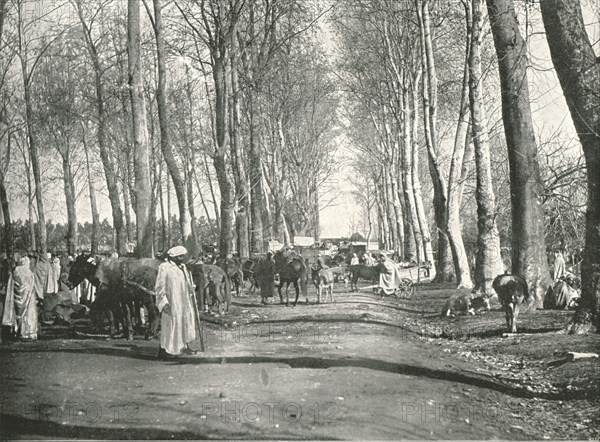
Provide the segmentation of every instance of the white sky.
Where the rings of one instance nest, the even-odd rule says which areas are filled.
[[[548,48],[543,33],[543,26],[539,17],[533,15],[532,20],[535,32],[531,38],[531,48],[535,48],[532,63],[534,67],[530,72],[529,82],[535,124],[542,134],[558,131],[565,139],[576,140],[576,136],[568,110],[559,84],[552,67]],[[349,183],[347,170],[342,170],[327,183],[330,189],[338,194],[336,202],[321,212],[322,237],[336,237],[352,234],[349,230],[350,224],[359,223],[359,209],[351,194],[353,189]],[[56,222],[66,222],[66,211],[64,207],[64,196],[61,185],[47,191],[62,196],[55,204],[47,203],[47,219]],[[588,23],[596,23],[589,27],[590,38],[595,44],[596,52],[599,53],[600,29],[598,16],[587,8],[585,16]],[[91,221],[91,215],[86,190],[80,196],[78,206],[78,218],[80,222]],[[25,218],[29,215],[27,205],[11,201],[11,213],[14,218]],[[106,217],[111,220],[110,206],[106,194],[99,194],[99,203],[102,219]],[[341,147],[340,161],[347,155],[347,142],[340,136],[339,143]],[[326,28],[322,33],[325,47],[331,48],[333,44],[327,40],[332,38]],[[176,201],[173,194],[172,201],[172,213],[176,213]],[[197,214],[203,213],[198,206]],[[590,5],[584,0],[584,5]]]

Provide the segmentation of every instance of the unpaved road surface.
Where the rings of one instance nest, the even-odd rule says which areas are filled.
[[[430,327],[453,327],[461,318],[440,322],[440,306],[448,291],[422,286],[413,300],[382,299],[366,290],[356,293],[335,293],[335,303],[317,305],[311,292],[311,303],[300,302],[296,308],[275,305],[261,306],[256,296],[237,297],[231,311],[222,318],[204,318],[207,352],[170,361],[157,361],[158,340],[105,340],[80,334],[78,339],[63,339],[55,329],[48,328],[38,343],[10,342],[0,346],[1,361],[2,438],[38,438],[289,439],[584,439],[600,437],[597,385],[589,380],[598,377],[598,361],[549,367],[557,352],[571,346],[590,351],[599,346],[599,337],[535,336],[503,339],[500,334],[504,325],[502,312],[488,312],[484,318],[466,318],[484,336],[450,340],[429,332]]]

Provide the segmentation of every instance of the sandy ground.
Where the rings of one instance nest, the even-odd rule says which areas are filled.
[[[493,311],[474,316],[439,318],[442,305],[453,291],[449,287],[423,284],[410,301],[382,298],[365,289],[351,294],[336,288],[335,303],[318,305],[312,290],[309,305],[302,301],[294,308],[275,304],[262,306],[257,295],[235,298],[231,311],[221,318],[204,317],[207,352],[170,361],[157,361],[158,341],[91,338],[80,332],[77,339],[68,339],[65,327],[45,327],[39,342],[5,342],[1,347],[0,396],[2,400],[1,438],[218,439],[587,439],[600,437],[599,361],[595,360],[558,363],[567,351],[599,351],[600,335],[570,336],[556,333],[569,319],[572,312],[523,312],[520,323],[523,336],[502,338],[505,325],[503,311]]]

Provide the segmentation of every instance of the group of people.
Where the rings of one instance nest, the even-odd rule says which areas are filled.
[[[38,339],[38,308],[43,306],[45,299],[60,292],[69,292],[69,301],[76,304],[81,300],[93,296],[91,292],[91,285],[87,281],[72,290],[65,286],[62,277],[63,273],[68,271],[71,264],[74,260],[73,256],[64,257],[58,254],[47,253],[38,255],[24,256],[17,254],[13,257],[14,268],[10,268],[9,260],[4,261],[8,268],[1,285],[5,287],[2,314],[2,326],[7,327],[10,335],[28,341]]]
[[[25,340],[36,340],[38,336],[38,303],[42,303],[46,295],[59,292],[60,285],[61,265],[59,256],[53,256],[50,252],[36,258],[34,263],[28,256],[15,256],[15,269],[9,270],[5,293],[4,306],[1,325],[9,327],[11,333]]]

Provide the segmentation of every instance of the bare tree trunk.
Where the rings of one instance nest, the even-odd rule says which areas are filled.
[[[519,30],[518,20],[514,9],[513,0],[487,0],[488,11],[498,59],[501,86],[503,119],[509,158],[512,216],[512,273],[526,280],[534,298],[533,306],[541,308],[546,290],[551,282],[547,262],[544,229],[544,215],[541,203],[541,189],[537,150],[531,114],[527,75],[527,51]]]
[[[128,242],[134,240],[133,229],[133,223],[131,214],[132,200],[131,195],[130,188],[127,184],[128,176],[127,164],[120,162],[119,168],[122,178],[121,182],[121,186],[123,198],[123,209],[125,220],[124,229],[125,227],[125,237]]]
[[[160,208],[161,218],[161,237],[162,235],[161,249],[164,253],[167,249],[168,245],[167,220],[166,217],[164,201],[163,180],[163,169],[161,161],[159,166],[158,181],[158,191]]]
[[[86,161],[86,167],[88,182],[88,189],[90,201],[90,205],[92,216],[91,253],[95,255],[98,254],[98,250],[100,226],[100,217],[97,204],[95,185],[91,170],[89,156],[89,148],[85,136],[86,125],[83,128],[84,133],[82,138]]]
[[[403,112],[404,116],[403,121],[402,166],[403,164],[402,175],[403,185],[408,215],[413,236],[413,240],[415,245],[414,256],[418,262],[423,256],[423,241],[415,196],[413,170],[413,142],[412,140],[413,128],[412,124],[417,122],[411,110],[411,104],[412,96],[408,91],[404,94],[403,101]],[[407,253],[407,259],[410,259]]]
[[[12,229],[12,223],[10,211],[10,208],[5,181],[6,168],[10,165],[10,157],[12,136],[10,132],[7,132],[7,145],[6,164],[2,165],[3,168],[0,168],[0,204],[2,211],[2,218],[4,225],[3,229],[4,237],[4,250],[8,259],[12,259],[13,253],[13,247],[14,241]],[[2,36],[1,31],[4,14],[4,9],[6,2],[3,0],[0,3],[0,37]]]
[[[213,59],[213,76],[215,84],[215,130],[217,149],[213,157],[214,166],[216,171],[221,196],[220,213],[220,253],[222,257],[231,256],[233,243],[233,187],[227,172],[226,151],[227,147],[226,134],[227,108],[227,100],[226,81],[227,75],[223,60],[216,56]]]
[[[23,150],[23,157],[24,163],[26,167],[27,179],[27,184],[28,212],[29,226],[30,242],[30,248],[33,252],[37,250],[36,246],[37,242],[36,235],[34,217],[34,196],[32,179],[31,178],[30,163],[28,160],[28,151]]]
[[[74,255],[76,252],[78,244],[78,231],[76,207],[76,195],[72,172],[70,166],[71,163],[68,155],[64,155],[62,163],[63,171],[63,179],[67,212],[67,233],[66,237],[67,245],[67,250],[70,255]]]
[[[402,258],[404,255],[403,251],[404,239],[404,220],[402,206],[399,197],[399,188],[397,179],[398,175],[398,172],[394,166],[389,177],[390,186],[390,190],[394,213],[395,221],[394,227],[396,240],[394,246],[395,252]]]
[[[188,171],[186,175],[187,192],[189,212],[190,212],[191,230],[192,237],[193,237],[196,244],[198,244],[198,248],[192,256],[199,256],[201,253],[201,249],[200,245],[199,238],[196,226],[196,220],[197,220],[195,211],[193,186],[191,166],[186,165]],[[209,224],[211,219],[208,219]]]
[[[475,277],[476,287],[489,295],[493,295],[492,283],[495,277],[503,273],[504,269],[500,251],[500,240],[496,222],[496,206],[491,173],[491,165],[489,141],[485,110],[482,98],[483,80],[481,64],[481,51],[483,19],[483,0],[468,0],[471,8],[471,49],[469,55],[469,75],[470,103],[472,126],[472,133],[475,150],[475,157],[477,176],[476,196],[478,220],[478,232]]]
[[[411,119],[411,126],[412,130],[411,139],[411,143],[412,183],[419,227],[421,235],[421,245],[417,249],[418,253],[422,248],[422,253],[418,257],[419,264],[423,261],[431,263],[432,267],[431,278],[435,278],[436,272],[436,268],[432,248],[431,236],[422,198],[420,178],[419,177],[419,155],[417,138],[418,130],[418,95],[419,73],[414,80],[412,92],[413,104]],[[438,257],[438,263],[440,262]]]
[[[11,141],[12,136],[10,131],[6,132],[7,139],[6,162],[0,170],[0,204],[2,211],[2,217],[4,225],[3,229],[4,237],[4,250],[8,259],[12,259],[13,253],[13,241],[12,224],[10,212],[10,207],[7,194],[5,179],[6,170],[10,163]],[[0,0],[0,49],[2,44],[2,38],[4,26],[4,21],[6,14],[8,0]],[[6,116],[3,111],[0,115],[0,123],[2,123],[2,116]],[[4,81],[1,81],[0,86],[4,86]]]
[[[580,2],[571,0],[547,0],[541,3],[541,9],[552,59],[583,149],[587,167],[588,191],[586,222],[585,248],[581,270],[582,284],[582,293],[580,307],[573,319],[570,327],[572,332],[586,331],[589,320],[600,331],[600,243],[600,72],[600,63],[586,30]]]
[[[387,209],[385,201],[385,192],[382,181],[384,176],[380,176],[377,181],[377,195],[378,211],[380,223],[380,247],[384,250],[388,250],[390,242],[389,235],[389,226],[387,214]]]
[[[430,174],[432,179],[434,191],[433,203],[438,236],[437,274],[435,278],[436,283],[454,280],[449,243],[447,235],[448,230],[447,195],[446,185],[437,154],[437,77],[434,59],[430,20],[429,0],[416,0],[419,23],[421,44],[421,57],[423,69],[423,92],[424,124],[423,124],[427,148]]]
[[[265,194],[262,181],[262,150],[260,145],[257,141],[258,131],[258,126],[256,122],[254,95],[252,92],[249,97],[250,131],[250,180],[252,221],[251,242],[251,250],[253,254],[259,254],[263,253],[265,244],[263,228],[264,204]]]
[[[36,138],[34,134],[33,113],[33,106],[31,96],[31,89],[30,78],[27,65],[27,56],[23,54],[21,61],[26,112],[26,123],[29,146],[30,157],[35,186],[35,197],[37,205],[38,219],[39,248],[38,250],[41,254],[45,255],[47,251],[47,234],[45,216],[45,211],[43,197],[43,185],[41,179],[41,172],[39,155]]]
[[[460,205],[463,188],[460,178],[463,164],[466,157],[465,150],[469,128],[469,108],[468,104],[469,88],[469,69],[468,64],[471,40],[470,7],[466,6],[468,16],[466,50],[458,121],[448,183],[448,234],[456,276],[457,288],[473,288],[468,258],[464,245],[461,226],[460,213]]]
[[[5,184],[4,181],[4,174],[0,175],[0,204],[2,209],[2,213],[4,226],[4,249],[6,256],[10,259],[13,253],[13,243],[14,241],[12,231],[12,224],[10,212],[10,208]]]
[[[97,49],[93,39],[91,29],[85,21],[82,8],[81,3],[77,1],[77,9],[78,15],[86,43],[86,46],[91,58],[94,69],[94,79],[96,108],[98,121],[97,133],[99,150],[106,178],[109,200],[111,205],[113,221],[113,226],[115,230],[115,245],[116,251],[120,254],[126,253],[126,233],[124,229],[123,214],[121,207],[116,177],[115,165],[110,156],[107,142],[106,141],[106,112],[104,100],[104,89],[102,75],[103,71]]]
[[[250,193],[246,174],[244,157],[242,151],[240,131],[240,95],[238,69],[238,52],[237,37],[232,38],[230,54],[230,73],[229,77],[231,87],[230,100],[229,125],[230,145],[235,181],[235,188],[237,207],[236,221],[237,243],[237,252],[240,257],[249,257],[253,251],[250,242],[252,236],[250,232],[255,228],[254,221],[252,217],[252,228],[250,228],[250,203],[249,199]],[[231,32],[235,35],[235,30]]]
[[[137,246],[136,252],[139,257],[153,257],[151,212],[152,201],[149,164],[149,146],[147,129],[146,110],[143,91],[141,57],[140,12],[140,5],[138,0],[129,0],[128,7],[128,50],[129,82],[133,122],[134,142],[135,177]]]
[[[156,94],[161,138],[161,147],[163,155],[173,182],[178,203],[179,211],[179,221],[183,243],[191,257],[198,254],[199,247],[193,234],[188,205],[188,201],[186,197],[186,189],[184,181],[178,165],[173,153],[169,131],[169,109],[167,104],[166,89],[166,75],[167,77],[165,46],[163,32],[161,0],[154,0],[154,27],[156,40],[157,50],[158,81]]]

